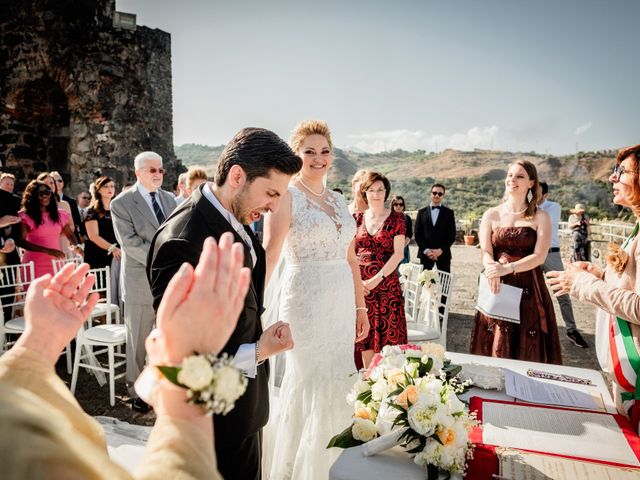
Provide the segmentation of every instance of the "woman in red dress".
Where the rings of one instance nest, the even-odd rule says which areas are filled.
[[[356,252],[359,258],[361,276],[363,284],[370,327],[368,338],[355,344],[355,361],[358,368],[367,367],[374,355],[386,345],[397,345],[407,343],[407,331],[404,307],[404,301],[397,271],[397,267],[403,258],[406,229],[404,214],[390,211],[385,205],[390,193],[390,181],[383,175],[376,172],[370,172],[361,183],[360,194],[370,208],[354,215],[357,227],[356,236]]]

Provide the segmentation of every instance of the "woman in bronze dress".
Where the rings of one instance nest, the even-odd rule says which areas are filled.
[[[548,214],[536,208],[541,195],[536,168],[530,161],[516,161],[510,165],[505,182],[506,187],[505,202],[488,210],[483,216],[480,227],[480,239],[484,272],[492,292],[497,293],[500,289],[501,282],[523,289],[520,307],[520,323],[498,320],[477,311],[470,353],[490,356],[538,362],[561,364],[561,350],[552,300],[546,287],[541,267],[547,255],[550,243],[551,226]]]

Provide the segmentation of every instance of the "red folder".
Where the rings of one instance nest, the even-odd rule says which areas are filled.
[[[469,439],[475,444],[474,458],[469,462],[465,479],[470,480],[492,480],[494,475],[499,475],[499,462],[495,450],[497,446],[484,444],[482,440],[482,427],[474,427]],[[640,461],[640,438],[633,429],[629,420],[621,414],[612,415],[608,413],[589,411],[589,413],[613,416],[638,460]],[[470,411],[477,413],[477,419],[482,423],[482,407],[484,403],[495,403],[512,404],[515,402],[486,399],[479,397],[472,397],[470,404]],[[529,451],[551,456],[558,456],[571,459],[624,467],[638,468],[639,467],[587,458],[569,456],[539,451]],[[544,408],[562,410],[576,411],[576,409],[543,405],[517,404],[529,408]]]

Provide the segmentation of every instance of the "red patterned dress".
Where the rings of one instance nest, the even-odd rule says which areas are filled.
[[[355,362],[358,369],[363,368],[361,352],[365,350],[372,350],[377,353],[386,345],[397,345],[407,343],[407,331],[404,307],[404,300],[396,268],[392,273],[384,278],[374,290],[365,298],[370,326],[368,338],[355,344]],[[376,275],[394,253],[394,236],[406,234],[406,226],[403,214],[392,212],[385,221],[382,227],[373,235],[369,234],[365,226],[364,213],[358,213],[354,215],[357,227],[355,240],[356,246],[356,253],[359,259],[361,276],[363,281],[367,280]]]

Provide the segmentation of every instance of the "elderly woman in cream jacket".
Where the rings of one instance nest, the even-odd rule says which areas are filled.
[[[26,329],[13,348],[0,358],[0,461],[3,479],[162,479],[222,479],[216,468],[211,417],[200,407],[186,403],[186,391],[161,380],[148,398],[156,410],[157,420],[149,438],[144,455],[136,472],[130,474],[109,458],[104,433],[98,423],[82,411],[72,394],[55,372],[55,364],[63,348],[75,335],[97,301],[97,293],[87,296],[93,282],[91,277],[82,283],[89,268],[87,264],[78,267],[68,264],[54,277],[46,275],[35,280],[28,292],[25,309]],[[234,329],[249,285],[250,271],[242,267],[243,250],[239,244],[233,245],[233,236],[221,237],[219,247],[209,238],[205,243],[199,265],[195,269],[185,264],[170,282],[158,312],[156,329],[146,341],[150,364],[176,365],[195,351],[218,353]]]
[[[596,324],[596,347],[600,364],[612,377],[614,395],[619,412],[630,415],[636,429],[640,420],[640,382],[637,377],[640,372],[640,273],[638,269],[640,264],[639,223],[636,224],[632,232],[621,246],[610,244],[607,259],[607,268],[603,270],[588,262],[574,262],[563,272],[549,272],[547,276],[549,285],[557,296],[568,293],[574,298],[599,306]],[[609,179],[613,186],[614,203],[631,209],[636,217],[640,220],[640,144],[619,150],[617,157],[617,162]]]

